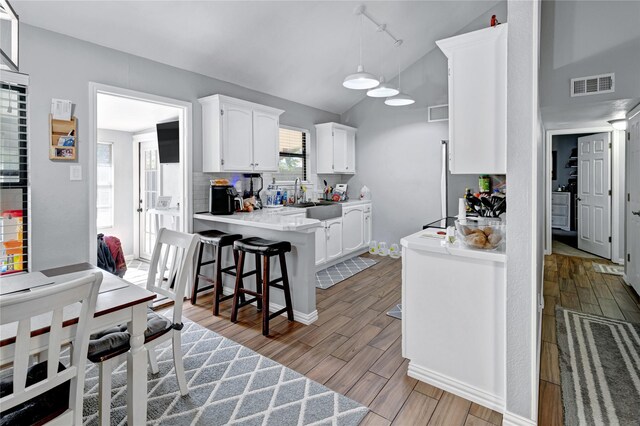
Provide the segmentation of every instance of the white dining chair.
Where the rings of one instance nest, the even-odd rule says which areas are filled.
[[[10,375],[2,379],[0,404],[2,424],[82,425],[84,384],[86,359],[90,331],[96,305],[96,300],[103,275],[99,271],[78,279],[7,296],[0,297],[0,322],[4,334],[15,336],[15,340],[7,338],[10,343],[0,347],[0,364],[10,366],[12,370]],[[66,366],[60,362],[62,345],[73,341],[72,353]],[[47,360],[32,365],[30,361],[31,355],[44,354]],[[50,325],[49,332],[32,333],[32,328],[36,328],[40,323],[43,329]],[[77,323],[73,326],[69,312],[76,309]]]
[[[182,310],[187,282],[192,279],[191,268],[198,240],[196,235],[188,234],[161,228],[158,233],[150,264],[146,288],[173,301],[173,313],[172,320],[149,309],[147,315],[147,329],[145,333],[145,346],[148,350],[150,368],[154,374],[159,371],[155,352],[155,346],[172,339],[173,362],[180,391],[182,395],[188,394],[181,349]],[[124,324],[92,336],[88,357],[93,362],[99,364],[99,374],[100,424],[109,425],[111,398],[111,375],[115,359],[129,350],[129,335]]]

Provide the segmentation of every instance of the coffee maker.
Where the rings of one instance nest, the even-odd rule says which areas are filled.
[[[244,201],[239,197],[235,188],[231,185],[212,185],[210,188],[209,212],[214,215],[231,215],[238,209],[237,204],[238,202],[241,209]]]

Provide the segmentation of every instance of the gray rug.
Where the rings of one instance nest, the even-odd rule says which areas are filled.
[[[595,272],[607,274],[623,276],[624,274],[624,266],[618,265],[604,264],[593,262],[592,263]]]
[[[558,307],[556,313],[563,404],[566,425],[638,425],[640,421],[640,324],[636,324],[572,311]]]
[[[360,257],[355,257],[320,271],[316,272],[316,287],[322,289],[326,289],[331,287],[376,264],[376,260],[370,258]]]
[[[185,321],[182,349],[187,381],[190,391],[186,397],[180,397],[173,367],[171,344],[167,342],[156,349],[159,367],[159,374],[148,373],[148,425],[272,425],[276,426],[295,425],[357,425],[368,412],[368,408],[313,381],[292,370],[249,349],[189,321]],[[126,425],[126,361],[113,371],[111,425]],[[85,387],[84,425],[97,425],[98,393],[98,370],[94,364],[88,363]]]
[[[396,319],[402,319],[402,306],[401,304],[397,304],[395,308],[391,309],[387,314],[389,316]]]

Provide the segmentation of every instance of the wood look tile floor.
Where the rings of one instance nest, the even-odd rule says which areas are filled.
[[[633,289],[624,283],[621,276],[597,273],[593,270],[592,262],[611,264],[610,261],[601,258],[593,259],[554,254],[545,257],[544,282],[544,309],[543,313],[539,405],[539,426],[563,425],[563,410],[561,394],[558,349],[556,337],[556,305],[581,312],[634,322],[640,322],[640,299]]]
[[[212,295],[201,295],[196,306],[185,301],[184,316],[199,324],[281,363],[369,407],[371,411],[363,420],[362,425],[456,425],[477,426],[499,425],[503,422],[501,414],[439,389],[406,376],[408,361],[401,357],[401,322],[385,314],[401,300],[401,261],[377,256],[378,264],[326,290],[316,290],[319,318],[314,324],[306,326],[299,323],[289,323],[281,316],[271,321],[270,337],[262,337],[260,317],[254,307],[247,307],[241,310],[236,324],[229,322],[231,301],[223,302],[219,317],[212,316]]]

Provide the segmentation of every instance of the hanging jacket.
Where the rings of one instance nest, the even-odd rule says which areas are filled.
[[[122,278],[127,270],[126,262],[120,240],[116,237],[112,236],[105,236],[104,240],[109,249],[112,256],[115,262],[116,271],[115,274]]]
[[[115,274],[116,272],[116,265],[113,257],[107,245],[104,240],[104,234],[98,234],[97,239],[97,266],[102,269],[110,273]]]

